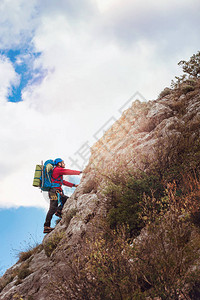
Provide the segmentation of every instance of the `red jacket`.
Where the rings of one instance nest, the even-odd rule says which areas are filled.
[[[60,190],[62,190],[61,186],[64,185],[66,186],[73,187],[74,185],[74,184],[67,181],[63,180],[63,175],[78,175],[82,172],[78,171],[67,169],[62,168],[62,167],[57,166],[53,169],[52,176],[52,182],[54,183],[58,183],[60,186],[57,188]]]

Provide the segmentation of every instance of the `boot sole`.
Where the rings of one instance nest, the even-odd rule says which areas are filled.
[[[57,217],[62,218],[62,215],[56,214],[54,215],[57,216]]]
[[[51,230],[44,230],[43,233],[46,234],[44,233],[49,233],[53,231],[53,229]]]

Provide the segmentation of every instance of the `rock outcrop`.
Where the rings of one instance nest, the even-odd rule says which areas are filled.
[[[95,233],[95,224],[101,216],[106,216],[106,199],[102,196],[101,191],[103,178],[102,174],[108,175],[117,170],[122,166],[131,167],[147,172],[151,169],[152,164],[159,163],[159,148],[162,153],[162,160],[166,162],[170,160],[170,155],[177,151],[176,149],[181,145],[181,140],[185,132],[189,133],[189,143],[193,143],[200,135],[200,82],[198,82],[194,91],[185,94],[175,90],[171,90],[167,95],[154,101],[145,102],[135,101],[130,108],[123,112],[121,117],[104,135],[91,149],[91,157],[88,165],[85,170],[80,184],[74,193],[68,200],[64,208],[63,217],[56,227],[54,231],[44,237],[43,243],[43,247],[39,247],[34,253],[30,253],[30,257],[19,262],[7,271],[0,280],[1,291],[0,296],[0,300],[22,299],[45,300],[56,299],[49,295],[49,285],[53,284],[52,281],[53,276],[60,270],[65,269],[65,272],[70,272],[64,262],[66,258],[75,253],[81,247],[85,235],[89,235]],[[98,181],[94,180],[98,176]]]

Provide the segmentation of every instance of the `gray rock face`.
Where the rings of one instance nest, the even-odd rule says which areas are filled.
[[[85,170],[80,184],[74,193],[68,200],[64,207],[62,220],[58,224],[53,232],[45,236],[43,243],[43,248],[34,253],[24,262],[18,263],[8,270],[0,280],[1,293],[0,294],[0,300],[22,299],[45,300],[54,299],[49,294],[49,285],[51,285],[52,274],[60,268],[60,270],[66,267],[63,259],[74,253],[81,245],[84,236],[94,232],[95,222],[99,216],[106,216],[106,210],[105,206],[106,200],[101,194],[100,191],[103,185],[103,180],[98,183],[94,180],[99,173],[108,175],[120,167],[119,163],[127,164],[144,171],[151,167],[151,163],[156,159],[155,146],[160,145],[163,149],[168,147],[169,141],[179,141],[184,130],[189,129],[194,139],[199,136],[200,130],[200,94],[198,89],[195,94],[179,95],[178,97],[173,91],[168,95],[155,101],[150,101],[146,103],[142,103],[135,101],[130,108],[123,113],[121,117],[104,135],[91,149],[92,154],[88,165]],[[29,270],[25,277],[19,280],[19,274],[24,269]]]

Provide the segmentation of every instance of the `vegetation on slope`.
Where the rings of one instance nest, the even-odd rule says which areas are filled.
[[[95,235],[86,242],[79,251],[72,259],[65,262],[71,273],[70,279],[66,272],[59,270],[52,281],[50,292],[55,295],[57,291],[57,299],[122,299],[154,299],[155,296],[161,299],[197,299],[200,295],[199,267],[200,233],[200,220],[193,218],[198,211],[199,204],[200,182],[197,177],[187,177],[188,185],[188,192],[184,195],[178,196],[176,182],[167,185],[165,192],[165,196],[168,206],[164,213],[159,204],[159,211],[157,208],[157,200],[153,195],[144,197],[147,205],[144,210],[145,214],[145,227],[137,238],[127,238],[127,226],[121,226],[114,230],[111,230],[107,223],[102,223],[99,234]]]
[[[189,119],[186,127],[179,128],[181,135],[179,139],[170,138],[162,143],[155,149],[156,157],[155,161],[151,163],[151,170],[147,173],[137,172],[124,167],[107,178],[107,186],[102,192],[103,197],[107,199],[107,205],[108,213],[99,230],[99,234],[89,239],[75,257],[65,262],[72,274],[70,278],[63,271],[57,278],[56,284],[52,284],[53,293],[57,292],[57,299],[108,299],[156,299],[200,299],[200,262],[199,258],[200,248],[200,154],[199,119],[195,122]],[[172,93],[175,100],[183,94],[188,95],[179,102],[174,101],[173,107],[181,117],[186,114],[187,100],[199,94],[200,84],[199,80],[200,74],[200,51],[192,56],[188,62],[182,61],[178,64],[183,67],[184,75],[172,82],[172,89],[167,88],[159,96],[164,97]],[[120,167],[124,165],[119,162]]]

